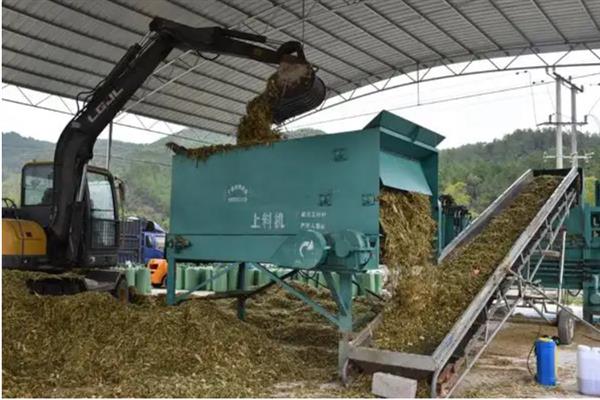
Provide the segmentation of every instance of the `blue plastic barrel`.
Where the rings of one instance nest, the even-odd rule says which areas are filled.
[[[545,337],[539,337],[535,343],[535,350],[537,362],[537,370],[536,379],[539,384],[549,386],[556,386],[556,344],[551,338]]]

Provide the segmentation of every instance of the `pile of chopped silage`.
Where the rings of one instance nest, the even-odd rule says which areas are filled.
[[[247,301],[247,321],[263,330],[269,338],[291,345],[303,345],[308,351],[314,346],[336,350],[340,336],[338,328],[324,317],[316,312],[308,305],[280,287],[275,286]],[[292,281],[291,285],[304,292],[330,312],[336,314],[339,310],[328,289],[324,288],[318,289]],[[380,304],[376,302],[371,302],[369,298],[354,298],[353,305],[353,317],[355,322],[372,319],[380,309]],[[333,353],[336,362],[338,353]]]
[[[494,217],[481,233],[456,251],[439,266],[417,264],[416,268],[400,266],[400,277],[395,288],[395,295],[386,306],[382,323],[375,333],[375,343],[378,348],[411,353],[430,354],[439,344],[482,287],[517,239],[552,193],[560,182],[560,178],[552,176],[538,176],[498,215]]]
[[[355,379],[346,387],[339,382],[338,359],[338,346],[340,335],[338,328],[303,302],[278,286],[273,286],[262,293],[248,300],[246,304],[246,321],[263,332],[267,338],[277,342],[288,351],[293,352],[304,361],[305,368],[313,370],[288,382],[281,382],[275,386],[274,397],[280,397],[372,397],[370,390],[370,377],[362,376]],[[353,301],[353,314],[355,321],[361,321],[365,324],[381,311],[381,305],[369,298],[361,297]],[[330,312],[337,313],[337,306],[326,288],[316,288],[296,282],[289,282],[295,288],[304,292]],[[235,315],[236,303],[229,300],[221,300],[219,305],[227,313]]]
[[[290,350],[271,338],[255,325],[239,321],[235,316],[220,309],[211,302],[201,300],[191,301],[176,307],[168,307],[159,299],[150,299],[138,304],[122,305],[107,294],[90,292],[71,296],[37,296],[29,294],[24,281],[33,274],[19,271],[2,271],[3,397],[256,397],[269,396],[271,388],[279,382],[299,380],[323,381],[323,367],[314,361],[310,354]]]

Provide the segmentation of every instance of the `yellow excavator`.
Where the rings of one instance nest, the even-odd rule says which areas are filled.
[[[99,135],[161,62],[175,49],[247,58],[279,66],[277,82],[283,93],[273,110],[273,122],[278,123],[317,107],[325,99],[325,86],[305,57],[300,42],[287,42],[275,49],[270,48],[266,37],[218,27],[195,28],[157,17],[150,22],[150,31],[141,42],[131,46],[109,74],[93,90],[76,96],[85,104],[64,129],[56,145],[53,162],[28,162],[22,169],[20,207],[8,199],[3,199],[2,220],[2,268],[55,272],[78,269],[86,271],[83,275],[66,278],[47,278],[28,281],[29,289],[38,294],[70,294],[88,290],[109,291],[123,301],[129,296],[126,280],[122,274],[108,268],[116,265],[119,233],[118,188],[114,178],[108,170],[88,165],[93,156],[93,147]]]

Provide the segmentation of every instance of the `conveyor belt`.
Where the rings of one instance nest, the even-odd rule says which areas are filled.
[[[430,355],[415,354],[370,348],[372,333],[380,322],[381,316],[373,321],[352,340],[340,342],[340,359],[342,366],[342,376],[345,380],[349,365],[356,364],[368,372],[383,371],[420,379],[431,377],[431,397],[449,396],[474,364],[511,314],[520,299],[509,299],[504,293],[515,284],[521,289],[532,281],[547,251],[551,248],[570,209],[578,200],[581,184],[581,172],[574,168],[570,170],[529,170],[520,177],[504,192],[475,220],[447,246],[439,258],[441,262],[456,249],[480,233],[491,220],[503,210],[537,175],[558,175],[564,178],[531,222],[515,242],[506,256],[434,352]],[[531,255],[536,255],[534,262]]]

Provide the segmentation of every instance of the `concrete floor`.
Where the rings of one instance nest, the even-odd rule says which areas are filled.
[[[479,360],[454,393],[453,397],[585,397],[578,392],[576,374],[576,360],[577,344],[583,344],[593,346],[600,346],[600,336],[587,327],[577,323],[574,341],[571,345],[558,347],[557,351],[558,373],[558,385],[553,388],[548,388],[538,385],[528,370],[527,363],[528,354],[537,336],[544,335],[557,336],[556,328],[543,321],[530,321],[524,322],[508,322],[499,333]],[[535,355],[531,354],[530,369],[535,375]]]
[[[151,292],[150,294],[154,296],[165,295],[166,295],[167,291],[166,288],[152,288]],[[215,293],[211,291],[196,291],[190,294],[191,297],[203,297]],[[176,290],[177,295],[178,294],[182,294],[187,292],[187,290]]]

